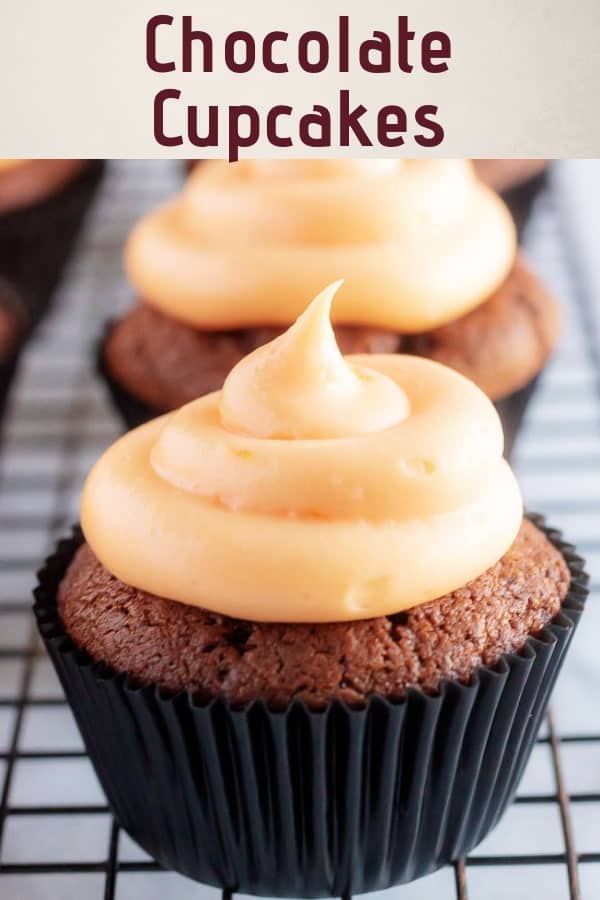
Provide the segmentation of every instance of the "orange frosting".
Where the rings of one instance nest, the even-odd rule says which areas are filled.
[[[16,159],[0,159],[0,171],[7,171],[20,166],[29,161],[28,160]]]
[[[126,270],[144,300],[170,316],[204,330],[231,329],[264,325],[289,325],[304,310],[307,297],[314,296],[322,285],[344,277],[344,286],[335,305],[334,320],[341,323],[372,326],[406,333],[426,331],[461,316],[488,298],[506,276],[513,263],[516,245],[514,225],[501,199],[478,179],[469,160],[247,160],[233,164],[213,160],[197,167],[180,197],[144,218],[133,231],[126,252]]]
[[[369,617],[402,611],[460,587],[496,562],[512,544],[523,518],[520,495],[510,468],[502,458],[503,437],[493,405],[476,386],[458,374],[430,360],[399,355],[341,357],[328,319],[335,284],[322,293],[289,331],[244,359],[230,374],[222,391],[203,397],[124,436],[103,455],[87,479],[82,502],[82,524],[87,539],[97,556],[116,577],[140,589],[231,616],[262,621],[325,622]]]

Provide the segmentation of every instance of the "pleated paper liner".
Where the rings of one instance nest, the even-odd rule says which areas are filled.
[[[0,274],[14,283],[28,304],[32,327],[40,320],[48,308],[52,297],[74,245],[101,178],[104,166],[102,160],[93,160],[56,194],[30,206],[0,215]]]
[[[97,370],[108,391],[112,404],[128,430],[135,428],[164,413],[164,411],[149,405],[132,395],[116,381],[109,371],[104,358],[104,348],[113,323],[108,323],[97,349]],[[502,423],[505,439],[505,457],[509,459],[527,407],[536,387],[538,375],[523,387],[498,401],[494,404]]]
[[[503,192],[501,196],[508,207],[515,222],[519,243],[522,239],[525,229],[533,211],[536,200],[545,188],[547,184],[547,171],[545,170],[537,175]]]
[[[106,386],[112,403],[116,411],[128,430],[135,428],[160,415],[164,412],[148,405],[142,400],[136,398],[122,387],[112,376],[106,364],[104,353],[105,346],[114,323],[110,320],[106,326],[102,337],[97,346],[96,359],[96,368],[101,379]]]
[[[0,442],[2,437],[1,429],[4,416],[7,407],[10,389],[12,383],[18,367],[19,351],[17,350],[4,360],[0,360]]]
[[[539,375],[537,375],[522,387],[503,398],[493,403],[499,415],[502,424],[504,435],[504,454],[506,458],[510,459],[517,438],[523,421],[526,410],[537,386]]]
[[[11,385],[17,370],[21,350],[29,329],[29,319],[25,304],[12,285],[0,277],[0,311],[7,311],[14,324],[14,332],[9,336],[8,347],[0,350],[0,429],[4,414]]]
[[[410,881],[470,852],[494,825],[512,799],[535,740],[553,686],[584,605],[587,580],[582,561],[556,531],[544,527],[542,518],[531,517],[566,558],[572,585],[559,613],[537,636],[528,638],[520,653],[505,654],[494,668],[478,667],[467,685],[446,680],[434,697],[412,688],[399,703],[373,696],[363,709],[353,709],[338,700],[318,712],[295,700],[284,711],[272,711],[261,700],[239,710],[220,698],[204,704],[185,694],[164,697],[156,686],[140,688],[73,646],[56,612],[57,587],[82,539],[80,532],[61,542],[40,573],[35,608],[40,631],[76,717],[88,751],[118,822],[161,865],[222,889],[266,896],[313,897],[373,891]]]

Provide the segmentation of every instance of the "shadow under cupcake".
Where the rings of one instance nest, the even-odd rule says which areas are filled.
[[[266,895],[312,897],[378,890],[419,877],[469,852],[494,825],[514,795],[587,594],[582,559],[538,516],[523,518],[519,490],[502,453],[501,427],[488,399],[461,375],[430,361],[401,355],[341,357],[327,320],[332,288],[315,300],[292,329],[235,366],[222,390],[124,436],[95,465],[83,491],[81,532],[61,543],[40,574],[35,606],[38,623],[111,806],[122,827],[163,865],[225,890]]]
[[[555,346],[560,331],[556,303],[516,250],[514,228],[501,201],[476,180],[466,160],[414,162],[396,171],[384,167],[392,161],[318,161],[256,164],[240,169],[212,161],[197,169],[180,199],[143,220],[132,234],[126,255],[127,269],[143,301],[107,329],[99,350],[99,365],[118,410],[129,428],[222,386],[227,373],[247,353],[281,333],[301,310],[299,296],[310,296],[315,273],[324,269],[331,278],[346,274],[335,331],[344,353],[393,352],[416,354],[445,363],[473,379],[495,403],[503,421],[508,454],[538,377]],[[282,274],[282,260],[287,260],[285,284]]]

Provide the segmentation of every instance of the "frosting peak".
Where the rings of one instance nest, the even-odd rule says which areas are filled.
[[[424,332],[457,318],[486,300],[505,278],[514,262],[516,247],[515,228],[503,201],[477,178],[469,160],[318,159],[312,160],[245,160],[231,165],[219,160],[203,163],[190,177],[180,197],[143,219],[132,232],[126,252],[126,271],[144,300],[174,318],[206,331],[270,325],[289,326],[305,307],[306,299],[344,274],[344,288],[335,304],[334,322],[411,333]]]
[[[343,282],[339,280],[320,293],[289,330],[267,345],[259,348],[241,361],[226,379],[219,402],[221,421],[228,430],[266,438],[289,439],[325,439],[378,431],[401,422],[408,415],[408,401],[405,393],[393,380],[375,370],[346,361],[340,353],[330,321],[330,311],[334,295]]]
[[[125,435],[104,454],[87,478],[82,504],[82,526],[94,553],[115,576],[139,589],[226,615],[258,621],[329,622],[389,614],[421,604],[468,583],[504,555],[518,532],[522,516],[520,493],[508,464],[502,459],[503,439],[498,416],[487,397],[463,376],[427,359],[397,355],[340,357],[327,320],[335,283],[318,297],[286,335],[237,365],[222,391],[206,396]]]

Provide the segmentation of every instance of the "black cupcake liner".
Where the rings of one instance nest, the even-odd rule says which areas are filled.
[[[102,338],[97,347],[96,364],[97,370],[108,391],[112,404],[128,430],[135,428],[164,413],[165,411],[147,404],[130,393],[117,382],[109,371],[104,358],[104,349],[114,323],[108,322]],[[536,387],[539,375],[536,375],[532,380],[519,389],[494,403],[502,423],[504,434],[504,456],[509,459],[527,407]]]
[[[0,361],[0,428],[6,410],[10,387],[18,367],[19,352],[18,350],[10,354],[8,358]]]
[[[0,308],[9,312],[14,322],[14,333],[8,349],[0,359],[0,427],[5,411],[10,387],[17,370],[21,351],[29,328],[29,320],[28,313],[22,300],[11,284],[0,278]]]
[[[261,700],[236,709],[221,698],[202,704],[186,693],[166,697],[156,686],[141,688],[73,646],[56,611],[57,587],[83,537],[79,531],[61,543],[40,572],[35,607],[39,629],[71,705],[90,756],[118,822],[159,864],[221,889],[265,896],[313,897],[374,891],[410,881],[468,853],[488,832],[511,801],[536,738],[547,701],[584,606],[587,579],[581,558],[540,517],[530,516],[565,557],[571,574],[571,587],[558,615],[535,637],[529,637],[519,653],[504,654],[495,667],[478,667],[467,684],[445,681],[434,696],[412,688],[401,702],[391,702],[374,695],[363,708],[354,709],[337,700],[318,712],[295,700],[284,711],[273,711]]]
[[[102,175],[104,164],[102,160],[93,160],[55,194],[44,200],[20,209],[0,214],[0,274],[14,283],[27,303],[32,327],[36,325],[48,309],[51,298],[58,284]]]
[[[135,428],[164,413],[164,411],[149,405],[135,397],[122,387],[112,376],[106,364],[104,350],[115,322],[109,321],[106,326],[102,337],[97,346],[96,357],[96,366],[99,376],[106,386],[113,405],[119,416],[123,421],[128,431]]]
[[[547,169],[534,176],[502,192],[501,196],[508,207],[515,222],[519,243],[522,238],[527,224],[530,218],[536,199],[545,188],[547,184]]]
[[[536,375],[533,379],[517,390],[503,398],[493,402],[502,423],[504,435],[504,454],[506,458],[510,458],[524,418],[526,410],[537,386],[539,375]]]

